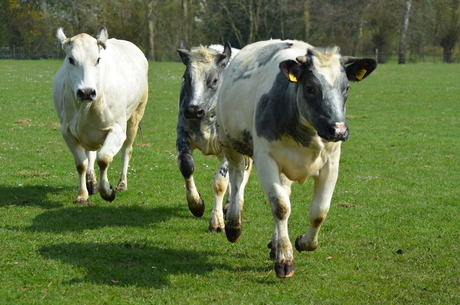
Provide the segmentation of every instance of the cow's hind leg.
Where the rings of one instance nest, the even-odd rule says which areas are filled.
[[[97,180],[95,171],[94,167],[94,163],[96,158],[96,152],[94,151],[86,151],[86,153],[88,160],[88,168],[86,172],[86,184],[88,191],[89,195],[92,195],[97,193]]]
[[[224,218],[223,217],[224,213],[223,208],[223,201],[228,185],[229,178],[228,177],[228,162],[226,158],[225,159],[221,153],[218,157],[221,162],[218,170],[215,174],[213,180],[214,202],[213,208],[211,214],[209,224],[209,231],[213,233],[217,233],[222,232],[225,230]]]
[[[189,209],[195,217],[199,217],[203,216],[205,210],[205,206],[204,202],[201,197],[196,188],[193,176],[194,168],[194,161],[191,149],[190,141],[188,135],[189,134],[178,125],[177,131],[177,135],[176,146],[178,153],[178,166],[180,170],[185,182],[186,192],[186,197],[188,204]]]
[[[227,238],[230,242],[236,242],[240,238],[242,231],[242,212],[244,204],[244,191],[247,180],[245,176],[245,165],[244,156],[233,151],[232,153],[226,155],[229,161],[229,167],[231,194],[230,202],[227,210],[226,217],[225,230]]]
[[[146,86],[144,94],[138,106],[127,123],[126,140],[125,140],[121,149],[122,169],[119,181],[117,185],[116,191],[119,192],[124,191],[128,189],[127,175],[128,171],[129,163],[131,159],[133,150],[133,144],[137,134],[139,128],[139,124],[144,114],[145,108],[147,103],[148,95],[148,91]]]

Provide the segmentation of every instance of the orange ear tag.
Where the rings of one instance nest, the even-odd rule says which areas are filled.
[[[298,82],[298,81],[295,75],[291,73],[289,73],[289,80],[292,82]]]
[[[358,71],[357,72],[355,76],[357,80],[357,82],[361,81],[364,77],[367,71],[368,70],[362,69]]]

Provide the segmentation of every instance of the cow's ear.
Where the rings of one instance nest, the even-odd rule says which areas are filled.
[[[70,42],[70,39],[66,37],[63,31],[62,27],[58,28],[58,29],[56,33],[56,36],[61,45],[62,48],[64,48],[64,45],[69,42]]]
[[[359,59],[345,68],[348,80],[354,82],[358,82],[362,80],[372,73],[375,69],[377,67],[377,63],[375,60],[371,59]]]
[[[232,54],[232,51],[231,44],[227,41],[224,46],[223,54],[226,54],[228,58],[231,58]]]
[[[181,58],[182,62],[186,65],[188,64],[190,53],[191,52],[186,49],[180,49],[182,48],[178,49],[177,50]]]
[[[302,74],[299,63],[293,60],[284,60],[286,61],[282,61],[279,65],[279,67],[284,76],[291,82],[298,82]]]
[[[105,27],[101,27],[99,30],[97,38],[97,44],[101,46],[102,48],[106,49],[106,43],[108,39],[108,32],[106,28]]]
[[[224,46],[224,49],[222,54],[219,54],[219,55],[216,60],[217,61],[217,65],[224,67],[227,65],[231,57],[232,49],[231,51],[231,46],[229,42],[226,42]]]

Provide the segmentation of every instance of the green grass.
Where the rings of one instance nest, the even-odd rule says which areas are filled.
[[[52,100],[51,82],[62,61],[4,61],[0,62],[0,275],[0,304],[366,304],[460,304],[460,233],[459,204],[460,168],[459,139],[460,121],[458,65],[431,64],[409,65],[382,65],[365,81],[351,86],[347,108],[352,137],[343,144],[340,174],[329,215],[321,230],[319,248],[313,252],[295,253],[296,273],[293,278],[282,280],[276,278],[266,245],[271,236],[273,224],[271,213],[254,171],[247,187],[242,238],[235,244],[228,243],[224,234],[206,233],[212,200],[211,180],[218,163],[214,158],[196,155],[196,183],[208,206],[204,217],[196,218],[188,211],[182,178],[176,164],[175,133],[178,94],[183,70],[182,63],[150,63],[150,98],[136,143],[129,173],[129,190],[119,195],[113,203],[107,203],[97,195],[90,197],[95,206],[79,206],[72,204],[77,194],[77,177],[72,157],[61,136]],[[293,185],[290,231],[291,240],[306,231],[313,182],[309,181],[304,185]],[[108,171],[112,184],[117,182],[121,165],[118,157]]]

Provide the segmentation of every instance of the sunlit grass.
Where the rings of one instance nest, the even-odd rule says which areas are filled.
[[[343,145],[339,179],[329,215],[320,233],[320,246],[315,252],[295,253],[296,273],[292,279],[276,279],[267,246],[274,223],[255,171],[247,185],[242,238],[235,244],[228,243],[224,234],[209,234],[207,230],[212,201],[211,179],[219,163],[213,158],[196,154],[196,183],[208,207],[203,218],[194,218],[188,210],[182,178],[177,167],[175,147],[178,93],[184,66],[180,63],[150,63],[150,93],[149,102],[135,146],[128,178],[129,190],[118,195],[114,202],[108,204],[97,195],[91,197],[92,206],[74,206],[78,183],[72,156],[61,136],[51,96],[51,81],[61,61],[0,61],[0,210],[1,214],[0,301],[6,304],[199,304],[205,303],[268,304],[458,304],[460,283],[460,228],[459,211],[460,159],[458,142],[460,126],[458,65],[382,65],[365,81],[351,85],[347,107],[351,136]],[[308,222],[308,203],[311,198],[312,181],[293,186],[290,232],[292,242],[297,235],[305,233]],[[109,170],[109,180],[116,183],[122,162],[117,157]]]

